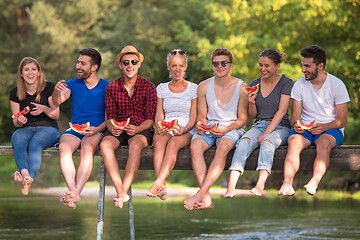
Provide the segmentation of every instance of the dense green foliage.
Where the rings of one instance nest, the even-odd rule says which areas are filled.
[[[354,119],[358,118],[360,77],[357,73],[360,61],[360,0],[311,0],[307,1],[295,0],[275,0],[271,1],[259,0],[248,1],[244,0],[225,0],[221,1],[207,0],[200,1],[192,0],[182,1],[150,0],[146,1],[132,0],[65,0],[61,1],[43,0],[0,0],[0,85],[0,142],[8,142],[10,134],[14,129],[11,122],[8,97],[10,89],[16,85],[16,71],[21,57],[32,56],[39,60],[46,74],[47,79],[54,82],[75,77],[75,65],[79,48],[94,47],[102,53],[103,59],[100,76],[108,80],[113,80],[120,76],[120,71],[114,60],[117,53],[127,44],[135,45],[146,57],[139,74],[157,84],[169,80],[166,68],[166,54],[170,49],[181,48],[187,51],[189,56],[188,78],[197,83],[211,75],[210,53],[217,47],[227,47],[234,53],[234,65],[233,75],[248,82],[259,76],[257,68],[258,55],[265,48],[274,48],[286,53],[289,59],[281,65],[280,71],[296,81],[301,75],[299,51],[307,45],[316,44],[326,49],[328,54],[328,62],[326,70],[342,79],[345,83],[350,93],[349,115]],[[60,109],[68,116],[69,104]],[[359,125],[354,125],[351,129],[359,132]],[[352,141],[359,142],[359,137],[354,135]]]

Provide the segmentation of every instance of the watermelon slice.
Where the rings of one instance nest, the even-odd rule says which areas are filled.
[[[201,121],[198,121],[197,124],[200,128],[206,131],[215,130],[218,128],[219,124],[219,122],[217,122],[213,125],[212,126],[208,126],[204,125]]]
[[[130,122],[130,118],[129,118],[125,121],[118,122],[113,119],[111,119],[111,123],[114,127],[118,127],[122,129],[127,126]]]
[[[88,122],[84,124],[74,124],[70,122],[69,124],[71,129],[78,133],[82,133],[86,131],[90,126],[90,122]]]
[[[248,95],[249,93],[253,95],[257,93],[258,92],[260,87],[260,83],[258,83],[258,84],[252,87],[243,87],[244,90]]]
[[[12,115],[12,118],[17,118],[21,115],[24,115],[30,112],[30,107],[28,106],[26,107],[21,111],[17,113],[14,115]]]
[[[178,124],[178,120],[173,120],[169,122],[163,121],[159,121],[158,123],[159,127],[164,129],[165,130],[169,132],[173,130],[177,125]]]
[[[304,123],[299,121],[298,119],[297,122],[300,126],[302,129],[307,130],[311,129],[317,122],[317,120],[315,120],[308,124],[304,124]]]

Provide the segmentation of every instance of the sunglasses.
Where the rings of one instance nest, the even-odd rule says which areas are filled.
[[[220,61],[213,61],[212,64],[214,67],[217,67],[221,64],[222,67],[226,67],[229,63],[233,63],[232,62],[224,61],[218,62]]]
[[[136,65],[137,65],[139,61],[138,60],[134,60],[128,61],[130,60],[125,60],[122,62],[124,66],[128,66],[130,63],[131,61],[131,64],[135,66]]]
[[[176,55],[177,53],[181,55],[185,55],[187,53],[185,51],[181,50],[173,50],[172,52],[171,50],[169,54],[172,55]]]

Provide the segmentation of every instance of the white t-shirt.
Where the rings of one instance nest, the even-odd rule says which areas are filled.
[[[291,98],[298,101],[302,101],[302,111],[301,118],[303,123],[308,124],[314,120],[316,120],[320,123],[328,123],[334,121],[336,118],[336,114],[335,107],[336,105],[345,103],[350,101],[350,100],[345,84],[338,78],[328,73],[327,72],[327,77],[323,85],[320,89],[316,89],[312,86],[311,82],[306,80],[304,76],[295,82],[291,92]],[[341,131],[344,132],[344,128],[341,129]]]
[[[170,91],[169,86],[169,82],[159,84],[156,89],[157,97],[163,99],[164,121],[171,121],[177,119],[179,124],[184,127],[188,124],[191,110],[191,100],[197,98],[197,89],[198,85],[194,83],[187,81],[188,83],[186,90],[180,93],[174,93]],[[192,135],[194,131],[191,130],[190,132]]]

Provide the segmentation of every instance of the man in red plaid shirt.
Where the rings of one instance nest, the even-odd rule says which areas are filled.
[[[138,75],[138,71],[144,58],[142,54],[137,51],[135,47],[128,45],[122,49],[120,53],[116,56],[116,61],[123,73],[122,77],[110,83],[106,89],[105,95],[106,113],[106,122],[107,130],[101,143],[100,147],[106,168],[116,189],[117,195],[113,200],[115,207],[123,208],[123,203],[129,200],[129,196],[126,194],[139,167],[141,151],[147,146],[152,145],[153,131],[152,125],[154,121],[156,104],[156,92],[154,84]],[[119,167],[115,155],[115,150],[121,145],[129,145],[129,154],[127,162],[123,182],[120,178]],[[123,128],[112,126],[111,119],[120,122],[127,121],[130,117],[130,123]]]

